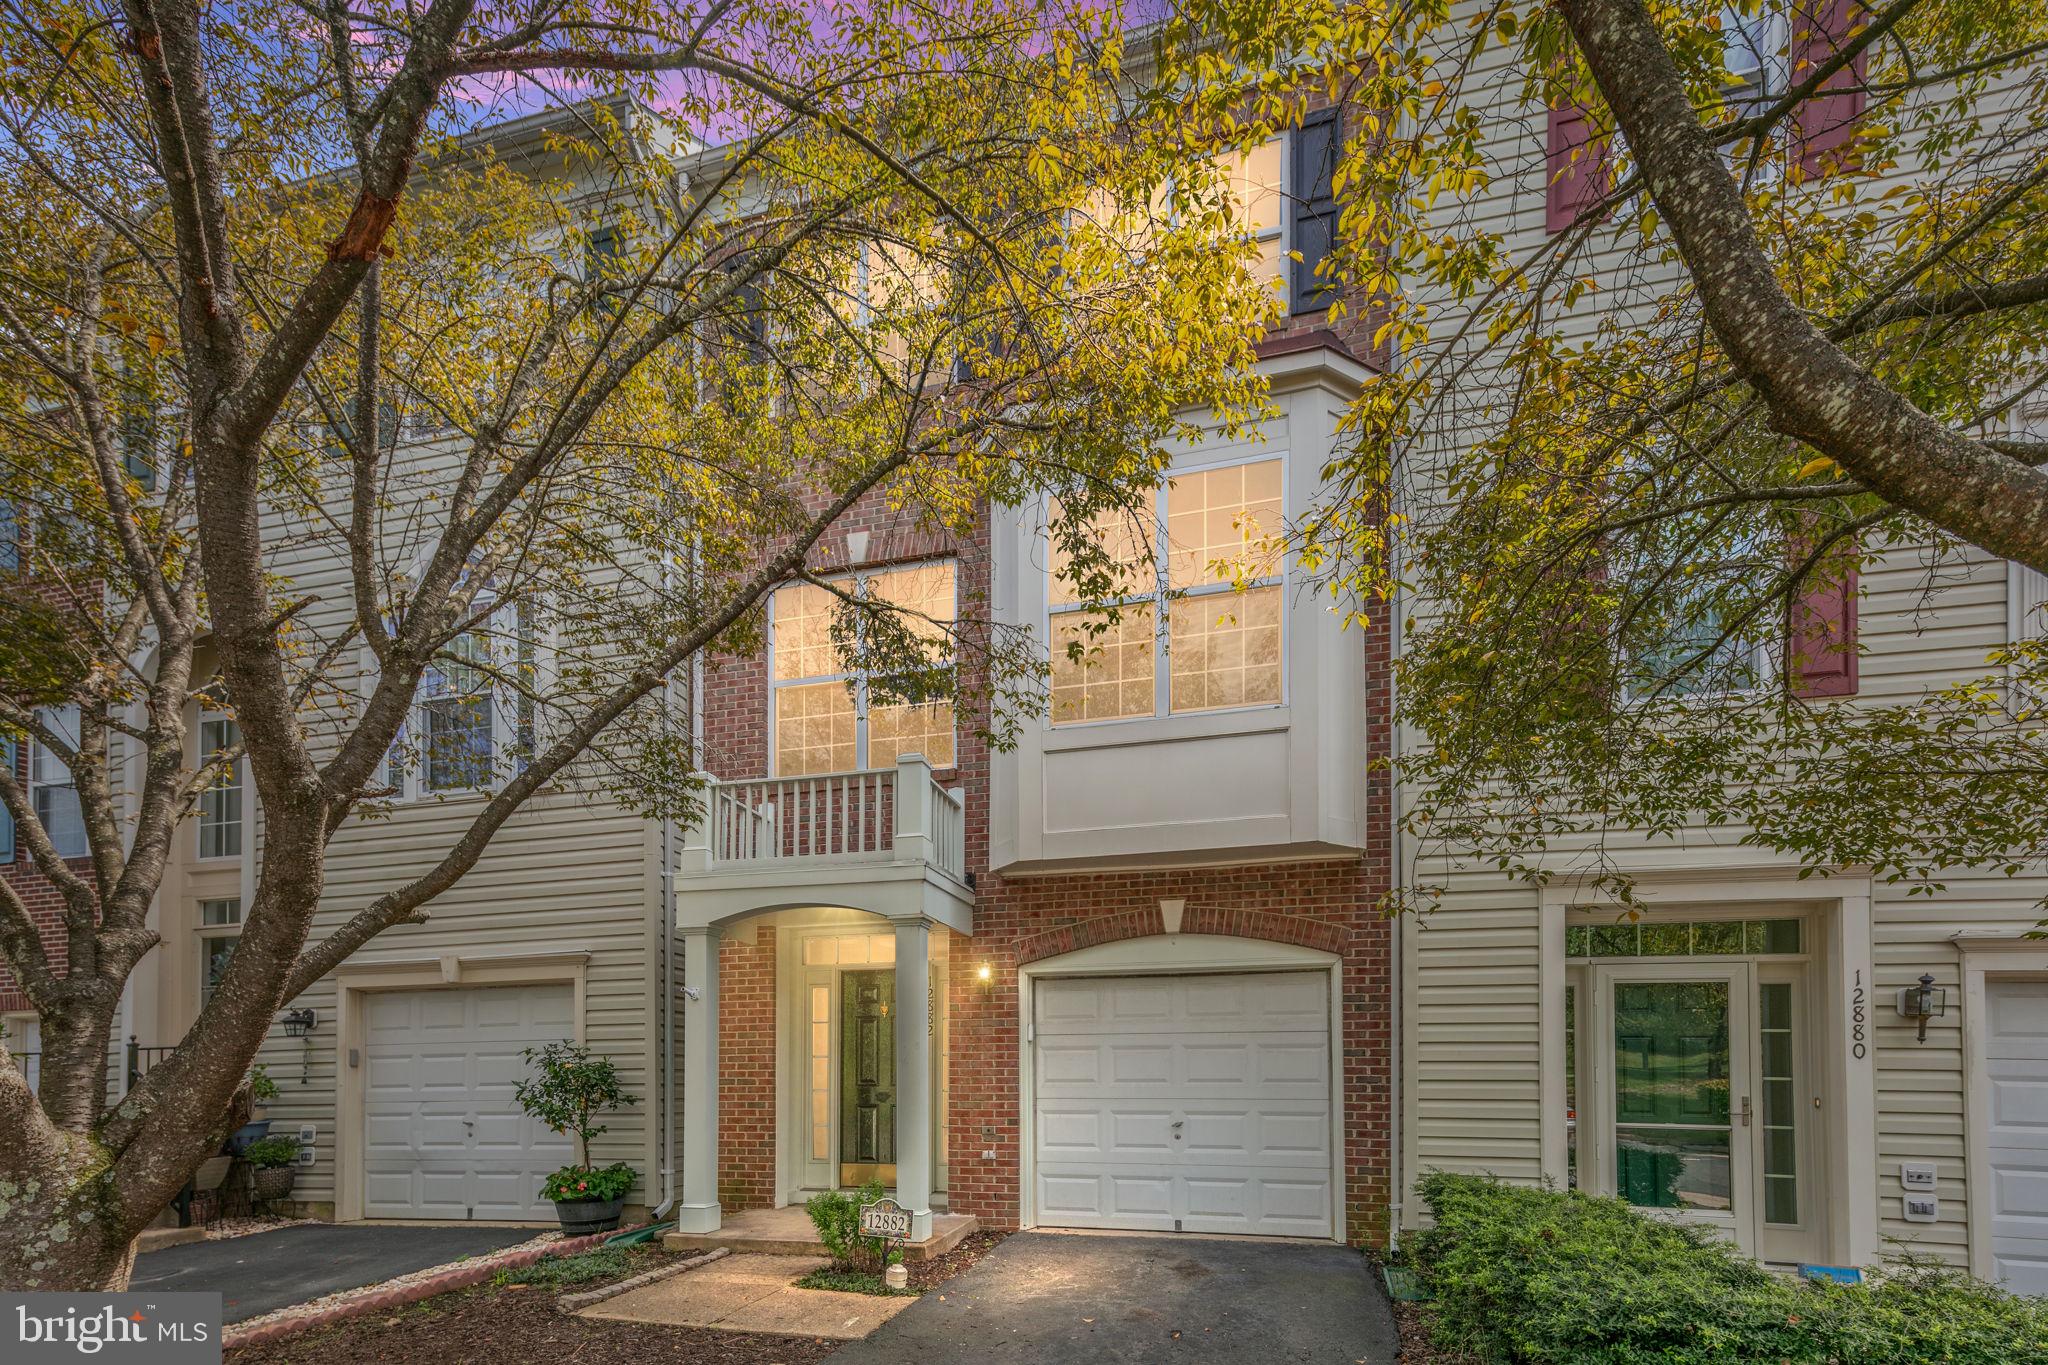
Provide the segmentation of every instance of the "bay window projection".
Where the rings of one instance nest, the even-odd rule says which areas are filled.
[[[831,590],[812,584],[795,584],[776,590],[770,601],[771,725],[775,776],[802,776],[890,767],[903,755],[919,753],[940,769],[955,763],[955,709],[950,699],[924,702],[884,702],[877,698],[876,679],[857,668],[849,670],[831,634],[839,599]],[[956,614],[956,564],[946,561],[866,573],[845,581],[852,592],[904,610],[897,618],[913,635],[928,641],[943,641]],[[856,618],[854,648],[858,653],[867,629],[865,618]]]
[[[242,800],[241,759],[236,759],[228,764],[216,782],[201,794],[198,815],[198,856],[203,859],[240,857],[242,849]],[[202,763],[239,743],[238,725],[232,718],[208,715],[201,718],[199,726],[199,759]]]
[[[1119,564],[1128,565],[1127,592],[1093,607],[1081,605],[1069,558],[1055,544],[1050,572],[1051,703],[1053,725],[1278,704],[1283,698],[1282,625],[1284,594],[1278,537],[1282,528],[1282,461],[1271,459],[1184,473],[1169,480],[1155,495],[1153,525],[1122,515],[1101,517],[1094,534]]]

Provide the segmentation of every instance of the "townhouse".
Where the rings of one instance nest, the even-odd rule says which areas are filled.
[[[1543,888],[1403,840],[1396,867],[1447,892],[1434,914],[1401,922],[1401,1169],[1474,1171],[1602,1193],[1718,1230],[1767,1263],[1864,1265],[1907,1252],[1933,1256],[2028,1292],[2048,1292],[2048,1053],[2048,945],[2031,938],[2048,885],[2035,865],[2019,877],[1953,870],[1932,897],[1850,865],[1805,878],[1795,858],[1741,843],[1742,830],[1694,825],[1671,841],[1609,831],[1602,848],[1638,878],[1650,912],[1638,923],[1575,878],[1584,848],[1562,839],[1544,862],[1556,878]],[[2043,577],[1975,551],[1902,545],[1807,603],[1847,650],[1790,640],[1796,687],[1817,707],[1899,703],[1988,673],[1993,650],[2042,631]],[[1527,108],[1510,54],[1496,53],[1473,70],[1470,97],[1486,111],[1489,159],[1499,175],[1479,212],[1518,259],[1567,227],[1604,192],[1599,153],[1578,110]],[[1592,338],[1603,309],[1649,310],[1679,283],[1672,268],[1614,280],[1626,246],[1600,233],[1586,269],[1604,284],[1571,315],[1570,338]],[[1850,90],[1825,97],[1807,156],[1819,176],[1861,104]],[[1829,40],[1827,26],[1794,19],[1789,43],[1802,58]],[[1906,1013],[1924,975],[1939,993],[1931,1019]],[[1784,53],[1788,31],[1780,26],[1759,47]],[[1475,408],[1486,383],[1482,366],[1471,375]],[[1400,1221],[1416,1227],[1425,1211],[1410,1205]],[[1787,640],[1772,639],[1766,652],[1782,661]],[[1768,5],[1757,23],[1787,22]]]

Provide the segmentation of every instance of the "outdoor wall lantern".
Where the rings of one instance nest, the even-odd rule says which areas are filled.
[[[985,986],[992,982],[993,973],[991,964],[985,962],[976,967],[976,979]]]
[[[1945,1015],[1945,989],[1936,985],[1934,976],[1929,972],[1920,976],[1917,985],[1904,987],[1899,990],[1897,1008],[1903,1018],[1918,1020],[1918,1042],[1926,1042],[1928,1019]]]
[[[287,1037],[304,1038],[310,1035],[317,1022],[317,1013],[313,1008],[306,1007],[287,1011],[282,1020]]]

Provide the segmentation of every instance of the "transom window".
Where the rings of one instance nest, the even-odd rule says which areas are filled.
[[[1803,951],[1803,921],[1795,917],[1752,920],[1710,920],[1691,922],[1652,920],[1606,924],[1571,925],[1565,929],[1567,958],[1631,957],[1680,957],[1722,955],[1800,955]]]
[[[835,592],[808,582],[777,589],[770,601],[771,730],[775,776],[799,776],[893,766],[903,754],[919,753],[940,769],[956,762],[955,713],[951,699],[883,702],[874,697],[874,680],[862,669],[848,670],[832,629],[840,604]],[[848,591],[903,609],[897,620],[918,639],[943,642],[957,613],[955,563],[945,561],[863,573],[842,581]],[[867,618],[856,615],[853,645],[857,657],[866,641]]]
[[[1097,606],[1083,606],[1070,557],[1055,543],[1050,567],[1051,715],[1053,725],[1277,704],[1283,699],[1283,572],[1280,551],[1283,461],[1277,458],[1183,473],[1167,481],[1155,494],[1151,522],[1122,515],[1099,516],[1092,534],[1126,570],[1127,593]]]
[[[241,759],[229,762],[218,780],[200,796],[198,824],[198,857],[203,858],[238,858],[242,850],[242,798]],[[208,715],[200,718],[198,760],[202,763],[239,744],[238,726],[231,717]]]

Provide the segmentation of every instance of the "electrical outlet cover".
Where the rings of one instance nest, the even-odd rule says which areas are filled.
[[[316,1139],[317,1134],[316,1125],[312,1124],[303,1124],[298,1127],[297,1136],[302,1145],[311,1145]]]
[[[315,1164],[316,1152],[314,1148],[309,1146],[300,1148],[296,1155],[296,1165],[309,1168]]]
[[[1899,1169],[1899,1179],[1903,1188],[1910,1191],[1931,1192],[1937,1187],[1937,1165],[1932,1162],[1901,1162]]]
[[[1931,1223],[1938,1220],[1940,1206],[1939,1199],[1931,1195],[1907,1194],[1903,1200],[1903,1217],[1906,1222]]]

